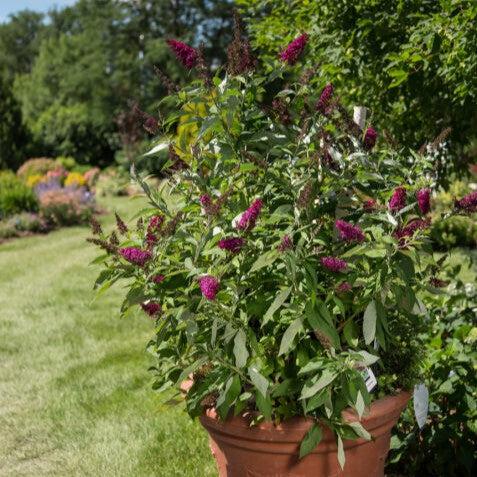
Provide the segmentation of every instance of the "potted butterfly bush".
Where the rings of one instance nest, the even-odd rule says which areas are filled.
[[[151,206],[139,212],[138,226],[131,227],[117,216],[117,230],[107,236],[95,222],[93,240],[106,252],[98,260],[104,267],[95,285],[101,292],[115,282],[127,280],[128,288],[121,312],[140,307],[155,323],[155,336],[148,345],[157,358],[155,390],[178,389],[187,379],[186,407],[191,417],[198,417],[209,433],[220,476],[383,476],[391,429],[409,400],[422,352],[417,336],[428,314],[419,296],[421,290],[432,291],[439,270],[427,240],[431,192],[434,183],[433,164],[420,154],[377,145],[377,132],[369,125],[362,130],[351,118],[323,73],[306,67],[307,34],[300,35],[278,55],[275,62],[263,65],[255,58],[236,18],[233,41],[228,50],[228,65],[211,74],[202,52],[173,39],[168,44],[185,68],[197,70],[197,78],[180,91],[163,77],[171,92],[162,102],[173,112],[159,122],[150,117],[143,118],[157,134],[150,154],[168,148],[169,154],[160,186],[154,189],[136,173]],[[193,138],[176,140],[175,129],[183,116],[194,129]]]

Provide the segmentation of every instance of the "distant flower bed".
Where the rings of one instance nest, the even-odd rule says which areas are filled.
[[[22,236],[31,233],[46,232],[54,228],[71,225],[87,224],[96,210],[95,196],[93,188],[100,172],[97,168],[87,170],[84,174],[77,170],[67,170],[78,167],[73,158],[60,158],[56,160],[44,158],[28,160],[18,171],[16,176],[12,171],[0,172],[0,240],[3,239]]]

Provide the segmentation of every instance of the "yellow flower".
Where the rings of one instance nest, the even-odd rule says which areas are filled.
[[[72,172],[70,173],[69,173],[65,181],[65,186],[70,186],[74,185],[80,187],[86,185],[86,180],[82,174],[77,172]]]
[[[44,177],[43,175],[39,174],[36,174],[29,176],[26,181],[27,186],[31,188],[32,188],[36,187],[39,183],[43,181]]]

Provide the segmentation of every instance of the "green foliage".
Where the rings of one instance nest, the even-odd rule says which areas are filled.
[[[437,221],[432,227],[431,236],[437,248],[440,249],[449,250],[455,247],[468,247],[475,248],[477,245],[477,227],[476,214],[472,214],[471,216],[455,216],[442,220]]]
[[[254,44],[271,57],[275,57],[291,39],[301,32],[310,33],[310,47],[307,54],[316,70],[315,74],[337,86],[344,101],[350,105],[360,104],[371,108],[373,121],[381,130],[386,129],[399,141],[411,147],[418,147],[436,135],[446,126],[453,127],[451,141],[453,161],[448,161],[445,167],[462,167],[466,159],[459,153],[475,134],[477,119],[475,104],[477,96],[477,21],[477,3],[469,0],[438,1],[432,0],[418,0],[395,2],[384,0],[343,0],[338,2],[291,0],[238,0],[244,15],[248,16]]]
[[[20,107],[14,96],[11,85],[8,81],[3,79],[0,71],[0,169],[9,168],[16,169],[24,159],[23,155],[25,152],[25,145],[28,141],[28,134],[23,124]]]
[[[460,281],[450,286],[449,293],[427,296],[426,303],[431,313],[431,319],[428,323],[426,358],[422,364],[430,393],[429,416],[423,429],[420,431],[414,420],[410,407],[403,416],[392,440],[391,461],[389,472],[398,472],[405,475],[461,477],[475,475],[477,463],[475,452],[477,444],[477,401],[475,393],[477,386],[475,367],[477,356],[476,348],[477,334],[477,296],[474,273],[474,284],[469,283],[465,284]],[[450,271],[448,278],[454,278],[462,265],[458,265],[455,269]]]
[[[81,164],[107,165],[113,162],[115,151],[124,147],[118,134],[115,120],[121,112],[129,109],[131,101],[136,100],[140,104],[147,104],[151,114],[156,112],[156,97],[165,92],[165,86],[155,76],[153,66],[160,61],[174,81],[184,81],[184,70],[175,64],[165,42],[166,38],[177,37],[187,41],[196,33],[214,45],[207,50],[216,58],[223,58],[225,54],[224,43],[228,37],[229,0],[209,2],[182,0],[172,8],[167,0],[151,0],[132,2],[78,0],[73,6],[50,13],[47,21],[25,12],[20,26],[15,18],[6,28],[0,30],[0,44],[10,45],[13,30],[20,35],[22,46],[19,51],[23,58],[15,59],[16,48],[6,49],[4,55],[4,65],[13,65],[12,75],[15,80],[15,96],[20,103],[24,121],[37,141],[37,151],[49,155],[72,155]]]
[[[10,171],[0,171],[0,220],[11,215],[25,211],[34,211],[38,209],[38,205],[37,200],[32,190],[23,183],[20,179],[16,177],[14,173]]]
[[[156,388],[162,390],[178,385],[192,373],[195,381],[186,398],[189,415],[196,416],[202,412],[204,400],[215,405],[221,417],[247,410],[257,411],[265,419],[279,420],[296,415],[308,415],[331,427],[341,439],[359,435],[342,421],[341,411],[349,406],[361,413],[377,395],[368,392],[360,369],[375,364],[381,368],[383,394],[414,383],[417,366],[417,330],[426,314],[419,297],[436,268],[424,226],[398,240],[396,234],[421,216],[415,200],[416,190],[434,183],[430,158],[406,150],[376,149],[364,146],[364,132],[350,121],[346,110],[337,101],[325,116],[314,108],[325,82],[314,78],[310,84],[301,80],[302,67],[291,68],[274,60],[264,74],[224,75],[219,68],[209,87],[198,81],[163,101],[174,104],[173,113],[163,120],[161,135],[153,142],[153,151],[170,147],[190,155],[190,162],[183,168],[171,156],[164,172],[166,178],[158,188],[152,188],[141,177],[137,177],[150,201],[150,208],[137,212],[141,220],[136,230],[117,227],[122,236],[118,255],[117,236],[101,235],[94,241],[109,253],[97,259],[104,265],[96,284],[100,294],[118,280],[128,279],[128,291],[120,311],[125,315],[139,305],[156,319],[156,335],[149,345],[158,358]],[[173,142],[176,123],[189,103],[204,105],[205,113],[189,119],[197,131],[191,145]],[[362,238],[339,237],[337,218],[357,225]],[[398,185],[406,187],[408,199],[399,209],[391,212],[388,203]],[[239,239],[238,249],[228,250],[220,240]],[[383,360],[399,347],[396,356],[407,360],[406,364]],[[276,91],[276,83],[287,77],[287,88]],[[375,198],[375,207],[366,208],[365,199]],[[315,443],[319,436],[314,432],[308,439]],[[159,284],[151,278],[163,274]],[[310,449],[309,441],[302,448],[302,453]]]

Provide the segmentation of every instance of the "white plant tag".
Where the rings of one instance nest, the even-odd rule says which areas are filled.
[[[362,371],[365,382],[366,387],[368,391],[369,392],[370,392],[376,387],[377,383],[376,377],[371,369],[372,368],[367,367]]]
[[[413,401],[415,416],[416,420],[420,429],[422,429],[426,422],[428,413],[429,397],[429,392],[424,382],[414,386]]]

